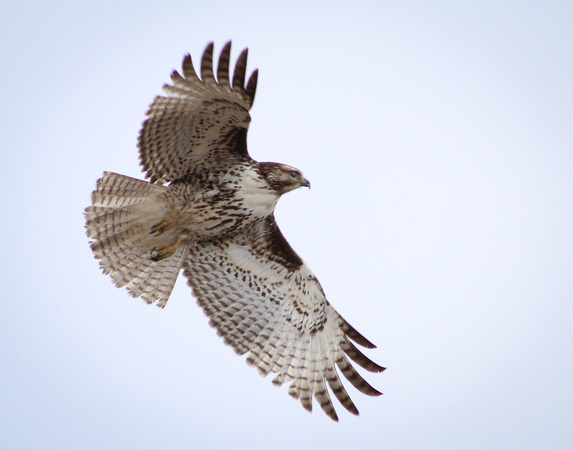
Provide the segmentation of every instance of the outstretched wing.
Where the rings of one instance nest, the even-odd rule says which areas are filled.
[[[190,55],[184,57],[182,68],[183,76],[174,70],[171,76],[172,85],[165,85],[164,90],[168,96],[157,96],[146,113],[149,117],[143,124],[138,143],[141,164],[151,182],[167,183],[204,168],[210,164],[232,164],[249,158],[247,150],[246,137],[250,119],[249,111],[253,103],[257,82],[258,71],[254,70],[245,88],[245,77],[248,49],[243,50],[237,61],[231,83],[229,72],[231,42],[228,42],[222,50],[219,59],[216,80],[213,69],[213,42],[206,47],[201,62],[201,79],[196,75]]]
[[[342,384],[335,367],[362,393],[373,396],[382,395],[364,380],[350,363],[349,358],[370,372],[381,372],[384,368],[376,364],[359,351],[351,341],[371,349],[375,347],[344,320],[327,301],[318,280],[289,245],[278,228],[272,215],[245,232],[227,239],[199,243],[191,246],[189,256],[184,266],[184,274],[199,304],[220,336],[241,355],[249,352],[247,363],[258,368],[260,374],[276,373],[273,383],[280,386],[285,382],[292,382],[288,393],[299,400],[307,410],[312,411],[312,397],[316,399],[326,414],[334,420],[338,419],[327,389],[327,383],[334,395],[347,410],[354,414],[359,413]]]

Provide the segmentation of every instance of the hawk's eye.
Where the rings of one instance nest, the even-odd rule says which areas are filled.
[[[298,178],[299,174],[299,173],[295,171],[291,171],[290,174],[291,177],[294,178]]]

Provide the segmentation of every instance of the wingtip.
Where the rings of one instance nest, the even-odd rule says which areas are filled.
[[[225,54],[230,55],[231,51],[232,43],[232,41],[228,40],[230,41],[226,42],[221,50],[220,55],[224,55]]]
[[[367,339],[352,326],[343,318],[341,316],[342,322],[340,327],[346,335],[353,341],[362,346],[369,349],[375,349],[376,347],[372,342]]]
[[[239,58],[244,57],[246,59],[248,56],[249,48],[247,47],[245,47],[241,52],[239,56]],[[246,56],[243,56],[244,55]]]
[[[253,103],[255,98],[256,91],[258,80],[258,75],[259,71],[257,67],[253,72],[249,78],[245,92],[248,96],[250,100],[251,107]]]
[[[372,397],[378,397],[383,395],[383,393],[373,388],[373,391],[370,393],[366,395],[368,395]]]

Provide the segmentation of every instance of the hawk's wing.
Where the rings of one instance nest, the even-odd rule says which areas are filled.
[[[176,70],[171,74],[172,85],[163,86],[168,97],[157,96],[146,114],[150,117],[144,122],[139,138],[140,163],[151,182],[168,183],[199,169],[204,165],[215,163],[222,165],[235,163],[249,158],[246,143],[246,135],[250,120],[249,112],[254,99],[256,89],[258,70],[254,71],[245,88],[245,73],[248,52],[246,48],[240,55],[237,61],[232,81],[229,75],[229,67],[231,42],[228,42],[220,53],[216,80],[213,70],[213,46],[211,42],[205,49],[201,63],[201,80],[194,70],[190,55],[185,56],[183,62],[183,77]]]
[[[288,244],[276,224],[272,215],[243,233],[226,239],[198,243],[191,246],[184,273],[196,298],[220,336],[241,355],[250,351],[246,362],[256,367],[262,375],[277,373],[274,384],[292,381],[288,394],[299,400],[307,410],[312,410],[312,397],[316,398],[324,411],[333,419],[338,420],[326,384],[346,409],[356,415],[358,411],[342,384],[335,367],[362,393],[375,396],[381,394],[363,379],[350,363],[349,358],[368,371],[379,372],[385,369],[364,356],[351,341],[371,349],[375,347],[344,320],[328,302],[317,279]]]

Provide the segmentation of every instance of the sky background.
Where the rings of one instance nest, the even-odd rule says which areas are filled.
[[[3,289],[0,305],[0,449],[362,448],[367,449],[559,449],[573,446],[573,3],[569,1],[393,1],[207,2],[189,1],[39,2],[7,0],[0,7],[0,147],[2,151],[0,265]],[[348,388],[362,415],[354,417],[337,405],[341,423],[332,423],[316,405],[312,414],[260,376],[216,336],[181,278],[164,311],[132,298],[101,274],[84,233],[83,211],[103,170],[141,177],[135,141],[146,109],[188,51],[197,62],[206,44],[214,40],[217,54],[228,39],[233,39],[233,61],[243,47],[249,46],[249,70],[261,69],[249,136],[249,151],[256,160],[284,162],[301,169],[313,187],[286,195],[279,203],[276,216],[286,238],[315,272],[336,309],[379,348],[366,354],[389,370],[364,376],[386,395],[372,399]]]

